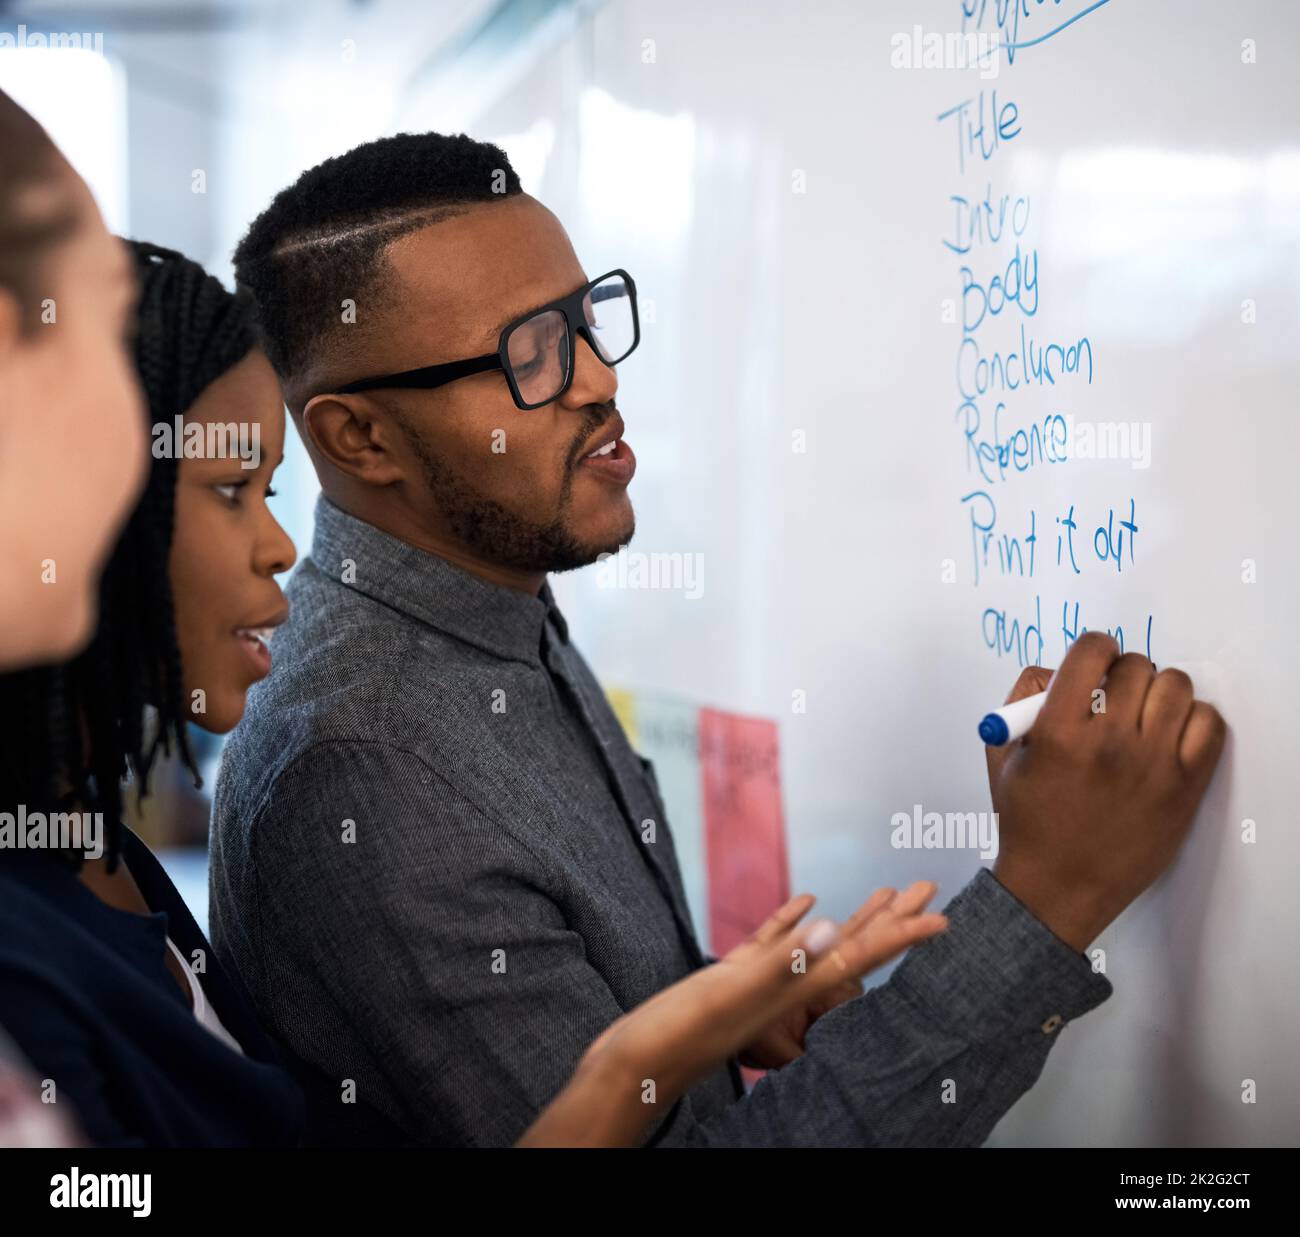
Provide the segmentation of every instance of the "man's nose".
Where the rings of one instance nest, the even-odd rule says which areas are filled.
[[[602,405],[613,399],[618,387],[616,371],[602,361],[587,335],[581,329],[577,334],[577,343],[575,349],[573,380],[564,398],[567,405],[574,407],[593,404]]]

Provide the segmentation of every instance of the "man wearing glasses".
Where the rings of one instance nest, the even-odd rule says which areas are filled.
[[[688,913],[671,833],[651,768],[632,751],[554,602],[546,574],[585,565],[629,542],[635,524],[627,487],[636,466],[616,404],[616,366],[639,342],[635,281],[622,269],[589,279],[556,217],[522,191],[501,150],[466,138],[421,134],[373,141],[306,173],[257,219],[234,256],[238,280],[256,294],[270,357],[323,486],[312,547],[289,585],[293,616],[274,638],[275,672],[251,694],[246,718],[227,747],[215,798],[211,890],[212,937],[221,956],[244,977],[265,1020],[322,1079],[321,1134],[345,1142],[510,1145],[568,1079],[583,1051],[615,1018],[706,963]],[[863,1001],[847,1001],[814,1027],[815,1047],[745,1097],[734,1061],[694,1088],[657,1124],[652,1143],[978,1143],[1038,1074],[1058,1026],[1105,1000],[1111,985],[984,873],[948,909],[949,933],[911,952],[889,984]],[[803,1027],[773,1026],[741,1058],[750,1065],[779,1068],[799,1055]],[[961,1077],[960,1105],[944,1103],[938,1079]]]

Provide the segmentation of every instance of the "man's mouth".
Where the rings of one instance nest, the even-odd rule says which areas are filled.
[[[582,460],[581,469],[598,477],[603,480],[625,487],[631,480],[635,470],[636,462],[634,454],[622,438],[616,438],[595,451],[588,454]]]
[[[625,487],[631,480],[635,470],[636,461],[633,453],[622,437],[625,428],[621,416],[615,414],[608,424],[599,431],[587,445],[591,447],[580,459],[580,468],[603,480]]]

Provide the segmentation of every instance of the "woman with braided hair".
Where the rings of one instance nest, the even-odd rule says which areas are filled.
[[[258,1025],[237,977],[226,972],[150,850],[121,821],[121,780],[128,774],[143,795],[158,754],[174,750],[198,780],[185,735],[188,722],[222,734],[239,722],[249,687],[272,670],[267,636],[288,612],[275,577],[294,563],[294,547],[267,507],[271,477],[283,454],[285,419],[278,380],[259,346],[249,302],[173,251],[133,242],[139,287],[136,363],[152,422],[153,457],[143,496],[111,556],[103,581],[99,628],[86,652],[64,665],[0,676],[0,711],[8,732],[0,752],[0,812],[23,812],[10,829],[41,819],[45,842],[56,842],[54,820],[84,824],[75,847],[0,850],[0,1016],[57,1098],[70,1102],[91,1142],[122,1145],[284,1145],[310,1138],[303,1095],[277,1045]],[[802,1011],[945,925],[943,916],[922,913],[935,888],[922,882],[901,894],[881,890],[841,929],[827,919],[800,925],[813,900],[805,895],[787,902],[749,941],[612,1024],[586,1054],[571,1081],[525,1134],[520,1145],[636,1145],[656,1113],[763,1028]],[[338,1081],[303,1076],[314,1099],[340,1103]],[[653,1078],[659,1108],[643,1099]]]
[[[194,772],[186,734],[187,721],[222,732],[239,720],[247,687],[270,667],[254,632],[282,619],[286,605],[273,576],[293,564],[293,546],[265,507],[270,476],[282,452],[284,420],[277,384],[257,345],[250,307],[177,253],[138,243],[129,245],[139,289],[135,361],[153,427],[236,420],[256,424],[261,432],[258,458],[184,458],[183,444],[154,445],[144,492],[110,556],[100,587],[99,626],[85,651],[66,663],[0,676],[0,712],[6,730],[0,756],[0,833],[12,828],[0,855],[0,1019],[56,1098],[76,1113],[90,1142],[113,1145],[216,1145],[295,1144],[302,1136],[301,1091],[257,1024],[234,977],[224,973],[172,883],[144,844],[121,822],[123,778],[129,775],[143,795],[159,753],[174,752]]]

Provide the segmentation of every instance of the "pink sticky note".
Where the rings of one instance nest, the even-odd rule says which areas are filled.
[[[780,787],[778,729],[773,721],[735,715],[705,708],[699,712],[699,743],[706,857],[708,874],[709,936],[712,953],[720,957],[750,935],[772,912],[789,898],[789,875]]]

